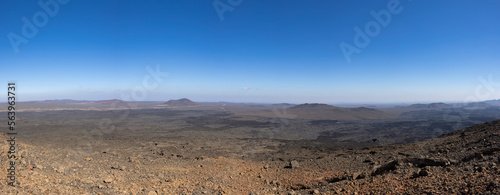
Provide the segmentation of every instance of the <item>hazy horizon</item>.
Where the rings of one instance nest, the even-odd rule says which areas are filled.
[[[496,21],[500,16],[500,2],[491,0],[478,2],[468,1],[411,1],[407,0],[355,1],[238,1],[208,1],[204,2],[186,1],[125,2],[107,1],[46,1],[4,1],[0,3],[0,34],[4,35],[0,42],[0,63],[3,69],[0,73],[3,82],[17,81],[19,102],[52,99],[84,99],[95,100],[118,99],[129,101],[163,101],[185,97],[201,102],[238,102],[364,104],[454,102],[481,101],[500,98],[500,35],[500,24]],[[6,94],[6,86],[0,92]]]
[[[194,99],[182,97],[198,103],[223,103],[246,104],[293,104],[297,105],[302,104],[324,104],[342,106],[391,106],[405,105],[418,104],[428,104],[437,103],[454,104],[471,103],[475,103],[471,101],[448,101],[414,102],[387,102],[383,103],[377,102],[359,102],[355,103],[343,102],[255,102],[233,101],[198,101]],[[56,101],[80,101],[84,102],[86,101],[90,102],[101,101],[116,100],[125,101],[121,99],[45,99],[43,100],[36,100],[18,101],[19,103],[26,102],[33,102]],[[129,102],[166,102],[170,100],[177,100],[182,98],[176,99],[157,100],[137,101],[126,101]],[[500,99],[489,99],[483,101],[499,101]],[[0,101],[0,103],[6,103],[8,102]]]

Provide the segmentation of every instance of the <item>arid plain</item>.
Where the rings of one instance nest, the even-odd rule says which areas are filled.
[[[446,104],[442,103],[387,106],[340,107],[323,104],[240,104],[224,102],[212,103],[198,103],[184,99],[165,102],[126,102],[119,100],[92,101],[56,100],[37,102],[22,102],[18,104],[16,123],[19,133],[17,137],[16,180],[15,187],[8,186],[6,181],[0,184],[0,193],[25,194],[275,194],[393,194],[435,193],[456,194],[464,193],[499,194],[500,185],[498,166],[500,158],[500,114],[500,104],[498,100],[466,104]],[[2,175],[6,176],[9,161],[7,157],[8,143],[2,142],[1,157]],[[9,139],[5,134],[2,139]]]

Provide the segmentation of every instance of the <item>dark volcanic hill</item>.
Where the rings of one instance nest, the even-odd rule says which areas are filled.
[[[171,106],[197,106],[198,104],[186,98],[181,98],[183,99],[174,100],[170,100],[165,103],[166,105]]]
[[[363,107],[353,108],[346,108],[333,106],[325,104],[319,104],[317,103],[307,104],[308,103],[295,106],[288,109],[288,113],[292,114],[297,115],[297,118],[310,119],[342,119],[346,120],[367,119],[376,119],[385,118],[389,116],[382,111],[375,109]]]

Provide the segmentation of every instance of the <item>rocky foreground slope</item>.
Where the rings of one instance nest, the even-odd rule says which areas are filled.
[[[246,140],[232,141],[207,138],[181,138],[174,140],[143,140],[108,138],[87,148],[74,149],[72,138],[58,140],[52,144],[17,143],[18,154],[17,182],[15,187],[8,186],[4,178],[0,184],[0,194],[202,194],[413,194],[418,193],[443,194],[500,194],[499,162],[500,158],[500,119],[468,128],[422,142],[400,145],[340,149],[320,147],[317,143],[297,142],[279,143],[268,140]],[[7,152],[7,143],[2,141],[0,159],[2,168],[0,174],[5,178],[8,165]],[[237,147],[251,141],[255,150],[252,154],[241,152]],[[209,147],[217,147],[234,152],[216,153]],[[219,143],[220,145],[207,146],[205,143]],[[4,134],[1,140],[8,140]]]

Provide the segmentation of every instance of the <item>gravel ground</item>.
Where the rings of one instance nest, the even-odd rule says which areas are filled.
[[[37,145],[27,142],[16,142],[17,157],[16,178],[15,187],[8,186],[6,178],[0,185],[0,194],[179,194],[417,194],[500,194],[499,162],[500,158],[500,121],[494,121],[463,129],[440,137],[420,142],[398,145],[343,148],[318,147],[317,142],[228,139],[179,138],[175,139],[159,138],[152,140],[109,138],[88,148],[65,147],[72,144],[72,138],[61,140],[56,144],[43,144]],[[7,142],[1,142],[0,162],[3,168],[0,174],[6,176],[9,160],[7,156],[8,147]],[[8,139],[6,135],[2,135],[3,141]]]

